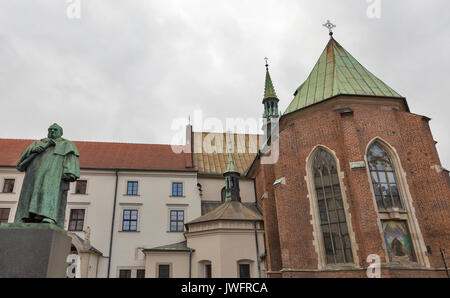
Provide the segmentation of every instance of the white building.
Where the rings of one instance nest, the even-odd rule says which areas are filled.
[[[81,277],[234,277],[245,276],[258,277],[264,275],[264,268],[259,257],[264,254],[264,240],[262,218],[255,202],[254,180],[241,179],[240,188],[242,209],[252,214],[248,220],[225,218],[188,224],[222,206],[221,193],[226,181],[222,175],[227,165],[226,152],[201,153],[201,148],[195,148],[195,140],[191,140],[195,154],[186,153],[176,154],[169,145],[86,142],[75,142],[80,154],[81,178],[70,186],[64,227],[73,238],[72,252],[81,255]],[[13,222],[24,174],[14,168],[21,153],[33,140],[0,139],[0,222]],[[245,173],[255,154],[233,153],[238,173]],[[203,134],[193,134],[194,138]]]

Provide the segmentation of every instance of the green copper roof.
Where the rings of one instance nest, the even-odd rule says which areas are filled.
[[[376,77],[365,68],[353,57],[335,40],[331,38],[327,45],[306,81],[296,90],[294,98],[284,113],[285,114],[292,112],[322,101],[340,94],[391,97],[404,98]]]
[[[265,88],[264,99],[269,98],[277,98],[277,96],[272,82],[267,66],[266,68],[266,73],[265,84]]]
[[[228,156],[228,165],[227,169],[225,173],[232,172],[237,172],[236,167],[235,167],[231,153],[229,153]]]

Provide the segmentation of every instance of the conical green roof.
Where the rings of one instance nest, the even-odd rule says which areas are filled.
[[[269,98],[277,98],[277,97],[272,81],[267,67],[266,69],[265,88],[264,99]]]
[[[341,94],[350,95],[356,95],[403,98],[403,97],[375,76],[364,67],[353,57],[332,37],[327,45],[306,81],[296,90],[294,98],[284,113],[285,114],[292,112]]]
[[[232,155],[230,152],[228,155],[228,164],[227,169],[225,173],[232,172],[237,172],[236,168],[233,161]]]

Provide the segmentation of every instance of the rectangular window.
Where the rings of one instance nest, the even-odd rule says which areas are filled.
[[[211,264],[205,264],[205,278],[212,278],[212,268]]]
[[[14,187],[15,179],[5,179],[4,182],[3,189],[3,193],[12,193],[14,189]]]
[[[242,278],[250,278],[250,264],[239,264],[239,277]]]
[[[384,234],[385,241],[390,261],[406,263],[415,261],[410,237],[407,226],[406,221],[385,220],[387,221],[382,221],[382,226]]]
[[[138,195],[138,182],[136,181],[128,181],[127,186],[127,195]]]
[[[131,278],[131,270],[129,269],[121,269],[123,270],[119,270],[119,278]]]
[[[180,197],[183,196],[183,184],[181,183],[172,183],[172,196],[176,196]]]
[[[145,278],[145,270],[143,269],[137,269],[136,276],[136,278]]]
[[[83,231],[83,227],[85,214],[85,210],[83,209],[72,209],[70,212],[69,226],[68,229],[70,231]]]
[[[123,214],[122,231],[137,231],[137,230],[138,210],[123,210]]]
[[[9,218],[10,210],[10,208],[0,208],[0,223],[5,222],[3,223],[7,223]]]
[[[170,213],[170,232],[183,232],[184,230],[184,211],[182,210],[171,210]]]
[[[87,180],[78,180],[76,181],[75,194],[86,194]]]
[[[158,265],[158,277],[161,278],[169,278],[170,276],[170,265]]]

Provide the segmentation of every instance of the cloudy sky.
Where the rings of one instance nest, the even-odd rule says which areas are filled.
[[[203,118],[258,118],[262,113],[262,101],[265,71],[263,57],[269,57],[271,73],[280,102],[280,107],[283,112],[292,99],[294,90],[305,80],[328,41],[328,31],[321,25],[328,19],[336,23],[335,38],[362,64],[407,99],[412,112],[430,117],[433,136],[438,142],[438,148],[443,165],[450,168],[450,140],[448,130],[450,126],[450,86],[449,81],[450,19],[448,15],[450,4],[449,0],[342,0],[338,1],[264,0],[163,0],[159,1],[113,0],[1,0],[0,5],[0,137],[36,139],[45,136],[48,125],[55,121],[65,128],[65,137],[72,140],[111,141],[146,143],[170,143],[176,131],[171,129],[174,121],[201,111]],[[81,8],[78,16],[78,2]]]

